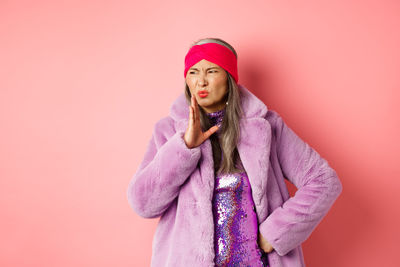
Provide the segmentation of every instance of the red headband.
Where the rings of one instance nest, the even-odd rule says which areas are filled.
[[[184,77],[186,77],[189,68],[198,62],[203,59],[207,60],[216,64],[223,68],[231,74],[237,83],[238,82],[237,63],[237,59],[234,53],[228,48],[222,45],[215,43],[204,43],[206,44],[196,45],[192,46],[185,57],[185,64]]]

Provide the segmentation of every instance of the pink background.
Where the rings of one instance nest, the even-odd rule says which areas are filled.
[[[149,266],[152,239],[158,219],[144,219],[135,214],[129,205],[126,196],[127,185],[142,159],[155,122],[168,113],[173,100],[183,91],[183,58],[191,43],[203,37],[219,37],[231,43],[239,54],[239,81],[266,103],[268,107],[279,112],[291,128],[322,155],[337,172],[343,184],[343,193],[325,218],[303,245],[307,267],[397,266],[400,213],[395,203],[400,203],[399,184],[400,88],[400,15],[400,1],[322,1],[318,0],[308,1],[85,1],[0,1],[0,209],[0,266]],[[296,188],[288,183],[292,194]]]

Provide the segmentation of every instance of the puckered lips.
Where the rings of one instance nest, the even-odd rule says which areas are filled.
[[[200,90],[202,91],[198,91],[198,95],[203,98],[208,96],[208,92],[205,90]]]

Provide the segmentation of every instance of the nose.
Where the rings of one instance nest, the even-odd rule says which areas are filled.
[[[201,74],[200,76],[199,74],[199,80],[198,82],[200,86],[203,86],[207,85],[208,82],[205,74]]]

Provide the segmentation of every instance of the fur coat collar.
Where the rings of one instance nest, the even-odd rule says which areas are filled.
[[[242,108],[244,115],[240,121],[240,136],[237,148],[244,166],[247,172],[252,189],[253,199],[256,205],[260,204],[262,196],[267,184],[267,173],[269,162],[269,149],[271,141],[271,126],[265,118],[268,110],[267,106],[259,99],[247,89],[243,86],[239,84],[240,96]],[[184,94],[181,94],[172,105],[170,109],[170,116],[174,119],[176,130],[181,132],[185,132],[188,124],[188,105]],[[201,146],[202,155],[208,164],[204,164],[202,168],[207,169],[208,176],[204,178],[204,192],[207,192],[210,201],[212,198],[214,183],[214,173],[211,174],[213,164],[211,142],[207,139]]]

